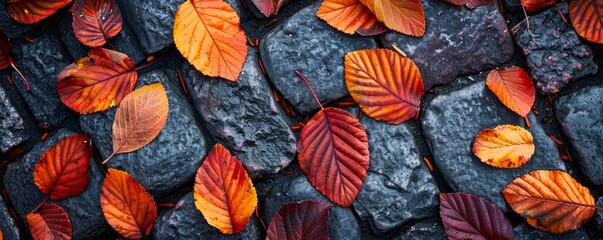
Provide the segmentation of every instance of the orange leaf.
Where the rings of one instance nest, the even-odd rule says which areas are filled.
[[[115,0],[76,0],[72,8],[73,20],[72,25],[76,38],[83,44],[89,47],[99,47],[105,44],[108,39],[118,34],[122,28],[122,17],[118,6]]]
[[[327,22],[331,26],[342,32],[349,34],[353,34],[364,26],[363,30],[365,30],[376,24],[377,20],[376,16],[363,4],[358,0],[324,0],[316,14],[321,19]]]
[[[32,24],[42,20],[56,12],[59,9],[65,6],[71,2],[71,0],[5,0],[6,8],[9,14],[15,21],[26,24]]]
[[[81,114],[85,114],[103,111],[120,103],[124,97],[130,93],[134,88],[138,77],[133,61],[125,54],[118,52],[101,48],[93,48],[88,52],[89,57],[81,58],[79,61],[68,66],[59,74],[57,82],[57,88],[61,101],[69,108]]]
[[[369,19],[371,20],[365,22],[357,31],[355,32],[363,36],[372,36],[380,34],[385,32],[389,30],[383,23],[378,20],[379,19],[373,18],[375,19]]]
[[[100,201],[103,213],[108,223],[118,232],[123,236],[130,239],[139,239],[148,235],[157,216],[157,212],[155,202],[149,193],[134,179],[126,172],[110,168],[107,173],[101,189]]]
[[[494,93],[503,104],[516,113],[525,118],[530,111],[535,101],[535,89],[531,80],[526,71],[519,67],[515,66],[511,66],[501,70],[497,68],[491,71],[486,78],[486,84],[490,90]]]
[[[206,75],[212,77],[221,77],[231,81],[237,81],[247,55],[246,37],[239,25],[240,21],[239,17],[231,6],[223,0],[186,0],[179,8],[175,17],[173,36],[175,44],[178,49],[181,53],[197,70]]]
[[[512,209],[526,219],[529,224],[543,231],[551,233],[560,233],[576,229],[591,218],[595,211],[594,199],[587,188],[583,186],[568,174],[561,171],[547,171],[542,170],[529,173],[515,179],[503,189],[502,194],[505,199]]]
[[[325,108],[314,115],[302,130],[298,147],[300,166],[316,189],[336,204],[345,207],[349,207],[356,197],[365,179],[369,164],[369,158],[368,139],[364,128],[357,119],[344,110],[333,108]]]
[[[77,195],[86,188],[88,181],[88,165],[91,154],[91,143],[89,138],[85,135],[81,134],[77,134],[65,138],[44,153],[35,166],[33,176],[34,182],[42,192],[53,200],[60,200]]]
[[[492,3],[492,1],[490,0],[443,0],[445,1],[452,4],[460,6],[466,5],[465,6],[471,9],[474,9],[480,6],[484,5],[488,5]]]
[[[257,205],[257,196],[256,191],[246,171],[236,157],[231,155],[229,151],[220,144],[216,144],[212,150],[206,157],[197,172],[195,180],[194,193],[195,205],[201,212],[209,224],[219,229],[221,233],[228,234],[239,233],[246,227],[253,212]]]
[[[26,217],[32,235],[35,240],[55,239],[58,240],[63,239],[67,240],[72,238],[72,227],[71,222],[65,210],[56,204],[48,204],[44,203],[38,208],[37,212],[27,214]]]
[[[533,138],[530,132],[518,126],[508,125],[500,125],[493,129],[486,129],[482,131],[477,135],[473,145],[473,153],[483,162],[491,166],[499,168],[517,168],[528,162],[535,150],[535,147],[533,143]]]
[[[169,109],[169,105],[167,95],[164,88],[161,83],[154,83],[137,89],[124,98],[115,115],[115,120],[112,127],[113,133],[113,154],[131,152],[136,150],[146,145],[159,135],[167,120]]]
[[[599,0],[574,0],[570,2],[569,11],[570,19],[577,33],[589,41],[601,44],[603,44],[603,2]]]
[[[354,99],[365,113],[371,117],[380,120],[386,121],[392,124],[398,124],[408,120],[417,116],[420,108],[420,101],[424,91],[423,83],[420,72],[414,62],[408,58],[403,57],[397,53],[386,49],[374,49],[372,50],[364,50],[347,53],[344,58],[345,79],[348,90]]]
[[[520,0],[521,4],[525,7],[526,11],[530,12],[537,11],[554,4],[555,0]]]
[[[3,234],[1,230],[0,231],[0,240],[3,240]]]
[[[420,0],[359,0],[372,11],[380,21],[384,23],[388,28],[401,33],[413,36],[424,36],[426,26],[424,12]]]
[[[285,0],[252,0],[253,4],[267,17],[268,17],[273,14],[277,14],[279,9],[280,9],[284,1]]]

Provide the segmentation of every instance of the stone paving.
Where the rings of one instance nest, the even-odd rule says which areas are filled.
[[[353,50],[397,46],[416,62],[425,82],[426,93],[422,101],[419,119],[392,126],[363,115],[360,119],[368,134],[371,161],[366,180],[351,208],[332,207],[329,228],[332,239],[446,239],[438,211],[440,192],[462,191],[482,196],[498,205],[511,220],[518,239],[596,239],[603,234],[603,215],[599,211],[587,225],[563,235],[547,235],[525,224],[522,219],[511,211],[499,191],[514,178],[536,169],[565,169],[590,189],[600,206],[603,201],[603,73],[598,67],[603,61],[601,47],[578,37],[570,25],[562,22],[554,7],[531,15],[529,33],[517,0],[502,1],[509,8],[502,15],[495,4],[471,10],[435,0],[422,0],[428,22],[425,37],[417,38],[391,32],[372,37],[353,36],[340,33],[314,15],[321,1],[313,0],[287,1],[277,16],[263,17],[249,0],[227,0],[241,16],[242,26],[252,43],[239,80],[235,83],[201,75],[183,59],[173,45],[172,30],[175,11],[184,0],[117,0],[124,17],[124,30],[109,42],[140,65],[150,56],[162,59],[157,63],[139,71],[138,86],[161,81],[168,95],[170,112],[167,123],[158,138],[143,148],[131,153],[116,155],[107,166],[126,170],[148,190],[161,206],[151,235],[152,239],[229,239],[208,224],[194,206],[191,192],[195,172],[213,143],[221,143],[240,159],[252,178],[258,191],[258,213],[237,239],[264,239],[264,227],[284,204],[305,199],[329,201],[313,187],[299,168],[296,153],[299,132],[290,128],[319,109],[304,83],[293,73],[297,69],[307,76],[323,105],[335,105],[349,97],[343,78],[343,55]],[[75,197],[53,202],[64,207],[73,222],[73,239],[104,239],[116,236],[103,217],[98,198],[103,175],[97,162],[112,153],[111,126],[116,109],[79,117],[60,102],[56,89],[56,77],[63,68],[86,54],[87,49],[77,42],[71,30],[71,14],[61,9],[54,18],[32,26],[19,24],[9,19],[4,2],[0,0],[0,29],[12,40],[15,63],[29,80],[31,91],[27,92],[20,78],[13,70],[0,71],[0,187],[7,192],[0,197],[0,228],[6,239],[18,239],[29,235],[23,216],[36,207],[44,197],[32,182],[33,166],[44,152],[63,137],[77,133],[86,133],[93,141],[94,152],[88,172],[90,179],[86,190]],[[525,166],[514,170],[494,169],[483,164],[471,153],[471,144],[478,131],[504,124],[526,126],[524,120],[503,106],[485,86],[485,74],[492,69],[511,65],[523,66],[530,73],[538,93],[536,104],[528,117],[537,152]],[[295,116],[281,106],[284,101],[295,110]],[[347,111],[357,117],[358,107],[347,107]],[[558,147],[550,136],[563,140],[564,146]],[[424,158],[434,164],[431,171]],[[560,4],[562,11],[567,11],[567,4]],[[10,75],[15,84],[4,81]],[[571,161],[562,161],[561,155],[569,157]],[[185,83],[179,82],[179,71]]]

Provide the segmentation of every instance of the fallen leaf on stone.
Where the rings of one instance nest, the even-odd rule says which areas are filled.
[[[568,174],[559,170],[551,171],[540,170],[531,172],[515,179],[502,190],[502,195],[513,210],[525,218],[530,225],[543,231],[551,233],[560,233],[576,229],[589,220],[597,209],[602,209],[596,206],[588,188],[584,187]]]
[[[284,1],[285,0],[252,0],[253,4],[259,9],[261,13],[268,17],[273,14],[277,14],[282,5]]]
[[[459,193],[440,193],[440,216],[443,222],[447,238],[453,240],[476,239],[507,240],[514,240],[515,238],[512,225],[499,208],[494,204],[480,197],[465,193],[457,192]]]
[[[12,19],[18,22],[25,24],[32,24],[40,21],[55,13],[59,9],[69,4],[73,0],[5,0],[5,5],[8,12]]]
[[[12,45],[8,38],[6,37],[2,31],[0,31],[0,70],[3,70],[9,68],[7,67],[12,67],[20,76],[23,80],[25,84],[27,92],[28,91],[30,91],[29,85],[26,79],[13,63],[12,54],[11,56]]]
[[[63,208],[56,204],[48,204],[44,203],[36,210],[38,211],[26,215],[26,219],[29,225],[30,231],[35,240],[44,240],[48,239],[59,240],[68,240],[72,238],[72,226],[69,217]]]
[[[521,3],[527,12],[531,12],[540,10],[546,7],[553,5],[556,2],[553,0],[520,0]]]
[[[426,26],[424,12],[420,0],[359,0],[376,15],[377,19],[384,23],[389,28],[395,31],[405,34],[418,37],[424,35]]]
[[[125,96],[132,92],[136,84],[138,77],[133,61],[126,55],[122,53],[102,48],[94,48],[89,50],[88,57],[81,58],[79,61],[68,66],[58,75],[57,86],[57,90],[61,100],[66,106],[75,111],[82,114],[92,113],[106,110],[119,104]]]
[[[393,51],[386,49],[373,49],[371,50],[364,50],[347,53],[344,58],[344,66],[346,86],[351,95],[363,111],[369,116],[378,120],[386,121],[391,124],[398,124],[416,117],[419,113],[421,97],[423,96],[424,88],[422,77],[417,67],[413,61]]]
[[[169,106],[167,95],[163,86],[161,83],[154,83],[137,89],[125,97],[116,112],[112,129],[113,133],[113,154],[103,162],[108,161],[114,154],[131,152],[145,146],[158,136],[167,121]]]
[[[362,36],[373,36],[378,35],[385,32],[389,30],[383,23],[378,20],[379,19],[373,18],[375,19],[369,19],[371,20],[365,22],[356,32]]]
[[[196,175],[194,189],[195,206],[203,215],[209,224],[217,228],[224,234],[232,234],[241,232],[247,225],[251,216],[257,205],[257,195],[251,180],[242,165],[236,157],[231,155],[229,151],[220,144],[216,144],[212,150],[205,158]]]
[[[223,0],[186,0],[179,8],[175,17],[173,36],[175,44],[182,55],[198,70],[205,75],[212,77],[220,77],[232,81],[237,81],[241,71],[247,55],[246,37],[243,31],[240,27],[240,20],[234,9],[227,3]]]
[[[81,43],[89,47],[99,47],[104,45],[108,39],[118,34],[122,28],[122,17],[118,6],[115,0],[76,0],[72,7],[73,20],[72,25],[75,36]]]
[[[525,118],[530,111],[535,101],[535,89],[532,81],[526,71],[519,67],[515,66],[511,66],[503,69],[494,69],[487,75],[486,84],[488,87],[498,98],[504,105],[521,116]]]
[[[473,144],[472,152],[483,162],[491,166],[499,168],[517,168],[528,162],[535,150],[532,136],[530,132],[518,126],[510,125],[500,125],[493,129],[487,129],[483,130],[477,135]]]
[[[102,185],[101,190],[100,202],[104,216],[108,223],[119,233],[123,236],[129,239],[139,239],[148,235],[153,227],[153,223],[157,216],[157,212],[155,202],[149,193],[134,179],[126,172],[110,168],[107,173]]]
[[[3,234],[1,230],[0,231],[0,240],[3,240]]]
[[[329,215],[331,204],[312,200],[304,200],[302,201],[288,204],[282,207],[273,217],[267,229],[267,240],[330,240],[329,225]]]
[[[315,15],[326,22],[331,26],[342,32],[349,34],[353,34],[360,29],[364,33],[368,33],[371,28],[379,23],[375,15],[359,0],[324,0]]]
[[[466,5],[465,6],[471,9],[474,9],[480,6],[492,4],[492,0],[443,0],[445,1],[452,4],[460,6]]]
[[[65,138],[61,140],[55,145],[46,151],[35,165],[33,175],[34,182],[43,193],[53,200],[60,200],[80,194],[86,188],[88,181],[88,175],[87,175],[91,153],[91,143],[89,138],[85,135],[81,134],[77,134]]]
[[[589,41],[596,43],[603,44],[603,2],[599,0],[572,0],[569,6],[569,14],[571,22],[577,33]]]

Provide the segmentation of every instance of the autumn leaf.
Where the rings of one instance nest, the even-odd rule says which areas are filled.
[[[401,33],[413,36],[424,36],[426,26],[424,12],[420,0],[359,0],[376,15],[377,19],[384,23],[388,28]]]
[[[8,12],[12,19],[18,22],[25,24],[32,24],[42,20],[56,12],[59,9],[65,6],[71,2],[71,0],[5,0],[5,5]]]
[[[122,28],[122,17],[118,6],[115,0],[76,0],[72,8],[73,20],[72,25],[76,38],[83,44],[89,47],[99,47],[104,45],[108,39],[118,34]]]
[[[526,11],[529,12],[537,11],[554,4],[556,2],[553,0],[520,0],[521,4],[524,6]]]
[[[353,34],[357,31],[360,30],[367,34],[373,26],[377,25],[378,20],[374,14],[363,4],[358,0],[324,0],[315,15],[326,22],[331,26],[342,32],[349,34]]]
[[[1,230],[0,231],[0,240],[3,240],[3,234]]]
[[[103,213],[108,223],[119,233],[123,236],[129,239],[139,239],[148,235],[157,216],[157,212],[155,202],[149,193],[134,179],[126,172],[109,168],[101,188],[101,192],[100,201]]]
[[[378,20],[378,19],[375,18],[365,22],[356,32],[362,36],[372,36],[380,34],[385,32],[389,30],[383,23]]]
[[[63,208],[56,204],[48,204],[44,203],[37,209],[37,211],[26,215],[26,219],[29,225],[30,231],[35,240],[44,240],[48,239],[61,240],[68,240],[72,238],[72,227],[71,222],[67,214]]]
[[[85,135],[81,134],[77,134],[65,138],[61,140],[55,145],[46,151],[35,165],[33,175],[34,182],[43,193],[53,200],[60,200],[80,194],[86,188],[88,181],[88,165],[91,154],[91,143],[89,138]]]
[[[491,166],[499,168],[517,168],[528,162],[535,150],[532,136],[530,132],[518,126],[510,125],[500,125],[493,129],[486,129],[478,133],[474,142],[472,152],[483,162]]]
[[[174,25],[173,37],[176,46],[183,56],[198,70],[205,75],[212,77],[220,77],[232,81],[237,81],[247,55],[246,37],[243,31],[239,26],[240,20],[237,14],[231,6],[223,0],[186,0],[179,8],[176,14]]]
[[[573,26],[578,34],[589,41],[596,43],[603,44],[603,3],[599,0],[571,0],[569,7],[569,15]]]
[[[236,157],[231,155],[229,151],[220,144],[216,144],[212,150],[206,157],[197,172],[195,180],[194,191],[195,206],[203,215],[209,224],[219,229],[221,233],[228,234],[239,233],[246,227],[253,212],[257,205],[257,196],[256,191],[246,171]]]
[[[529,224],[538,229],[551,233],[560,233],[579,228],[584,223],[588,221],[594,213],[596,208],[601,209],[595,206],[594,199],[587,188],[583,186],[568,174],[561,171],[548,171],[540,170],[531,172],[515,179],[502,190],[502,194],[506,201],[511,207],[516,212],[526,219]]]
[[[440,193],[440,215],[444,225],[446,236],[451,240],[479,239],[502,240],[514,240],[515,238],[512,225],[499,208],[494,204],[480,197],[465,193]]]
[[[8,38],[6,37],[2,31],[0,31],[0,70],[3,70],[9,67],[12,67],[19,75],[23,80],[26,88],[26,91],[29,92],[30,88],[27,80],[14,64],[11,53],[12,47],[12,45]]]
[[[81,58],[79,61],[68,66],[58,75],[57,86],[57,90],[61,100],[66,106],[75,111],[82,114],[92,113],[102,111],[119,104],[135,87],[138,77],[133,61],[125,54],[118,52],[101,48],[94,48],[89,50],[88,57]]]
[[[492,4],[492,0],[443,0],[445,1],[452,4],[460,6],[466,5],[465,6],[471,9],[474,9],[480,6]]]
[[[267,240],[330,240],[329,225],[329,215],[331,204],[312,200],[303,200],[303,201],[287,204],[280,209],[272,219],[267,230]]]
[[[277,14],[282,5],[284,1],[285,0],[252,0],[253,4],[259,9],[261,13],[268,17],[273,14]]]
[[[525,70],[516,66],[512,66],[502,69],[494,69],[487,75],[486,84],[488,87],[498,98],[504,105],[521,116],[525,118],[530,111],[535,101],[535,89],[532,81]]]
[[[106,163],[114,154],[131,152],[145,146],[158,136],[167,121],[169,106],[167,95],[164,88],[161,83],[154,83],[137,89],[125,97],[116,112],[112,129],[113,133],[113,154],[103,162]]]
[[[412,60],[390,50],[384,49],[374,49],[370,50],[364,50],[347,53],[344,58],[344,65],[346,86],[351,95],[365,113],[369,116],[378,120],[386,121],[391,124],[398,124],[418,116],[420,105],[420,101],[424,91],[423,83],[420,72]]]

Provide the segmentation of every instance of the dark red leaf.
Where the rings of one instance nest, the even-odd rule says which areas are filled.
[[[49,204],[43,203],[36,212],[27,214],[26,219],[29,225],[30,230],[34,240],[44,240],[48,239],[55,240],[72,239],[72,224],[67,214],[63,208],[56,204]]]
[[[108,39],[118,34],[122,28],[122,17],[118,6],[115,0],[76,0],[72,8],[73,18],[72,24],[75,36],[83,44],[90,47],[99,47],[104,45]]]
[[[296,203],[290,203],[281,208],[272,219],[267,230],[267,240],[329,240],[329,212],[332,204],[311,200],[304,200]]]
[[[11,17],[16,21],[21,23],[28,24],[32,24],[42,20],[56,12],[59,9],[69,4],[72,0],[5,0],[6,9]]]
[[[4,35],[4,33],[0,31],[0,70],[6,69],[7,68],[11,66],[12,61],[12,57],[11,53],[12,45],[8,38]]]

